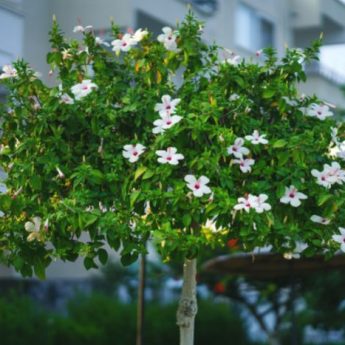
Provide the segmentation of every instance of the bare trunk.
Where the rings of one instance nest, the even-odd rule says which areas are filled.
[[[281,345],[281,343],[279,339],[275,334],[270,334],[272,335],[269,335],[268,339],[268,343],[271,345]]]
[[[144,253],[142,254],[141,254],[139,270],[138,277],[138,291],[137,314],[137,322],[136,341],[136,345],[141,345],[143,344],[144,322],[145,300],[145,296],[146,270],[146,254]]]
[[[184,265],[183,276],[183,284],[181,297],[179,303],[177,314],[177,324],[180,330],[180,345],[194,345],[194,324],[195,318],[197,311],[196,288],[196,259],[189,260],[185,259]]]

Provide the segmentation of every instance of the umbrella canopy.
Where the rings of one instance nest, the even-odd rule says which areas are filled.
[[[203,266],[204,270],[211,272],[235,275],[242,275],[253,278],[268,279],[280,277],[287,277],[292,275],[296,276],[300,275],[301,276],[307,274],[325,270],[326,271],[345,268],[345,255],[339,254],[334,256],[332,259],[326,260],[324,256],[318,255],[313,257],[287,260],[281,254],[269,253],[250,254],[242,253],[220,256],[206,262]]]

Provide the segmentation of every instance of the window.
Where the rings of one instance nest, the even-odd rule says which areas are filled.
[[[259,49],[271,46],[272,48],[274,45],[274,25],[272,21],[262,15],[256,10],[240,2],[235,15],[235,41],[237,45],[251,51],[255,51]]]
[[[22,56],[23,40],[24,21],[22,16],[4,8],[0,7],[0,67],[4,65],[10,63],[17,58]]]

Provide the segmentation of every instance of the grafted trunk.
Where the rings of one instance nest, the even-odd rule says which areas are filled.
[[[179,303],[177,314],[177,324],[180,330],[180,345],[194,345],[194,327],[195,317],[197,313],[196,286],[196,259],[188,260],[190,259],[185,259],[183,270],[183,284],[181,296]]]

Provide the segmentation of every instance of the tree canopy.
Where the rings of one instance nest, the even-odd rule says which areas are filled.
[[[345,172],[340,165],[345,156],[340,146],[345,126],[334,123],[330,106],[315,96],[300,96],[296,85],[306,78],[303,66],[317,56],[320,40],[306,50],[288,49],[281,59],[272,48],[266,48],[246,60],[216,45],[205,43],[202,38],[202,25],[190,12],[176,30],[166,27],[158,37],[142,29],[129,33],[121,33],[116,25],[112,25],[112,44],[94,35],[92,27],[77,26],[74,30],[82,39],[65,39],[55,20],[50,34],[51,50],[46,57],[57,80],[56,86],[50,87],[42,81],[26,62],[20,60],[4,68],[0,78],[9,91],[6,107],[1,113],[2,131],[0,164],[6,175],[4,182],[6,190],[0,197],[0,208],[4,214],[0,219],[0,259],[27,276],[35,274],[43,277],[45,267],[56,258],[73,261],[81,255],[87,268],[96,267],[97,259],[104,264],[107,259],[105,244],[120,252],[124,264],[132,263],[145,248],[145,241],[151,237],[165,260],[177,254],[190,258],[196,257],[200,249],[225,244],[228,238],[238,238],[244,250],[251,251],[256,247],[270,245],[275,252],[332,255],[343,241],[338,228],[344,226]],[[337,147],[337,155],[331,155],[331,147]]]

